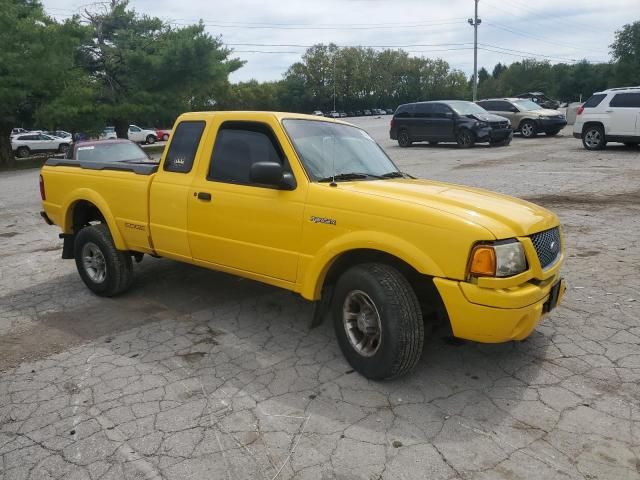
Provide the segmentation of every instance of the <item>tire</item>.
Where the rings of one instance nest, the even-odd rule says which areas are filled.
[[[401,130],[398,134],[398,145],[402,148],[406,148],[411,146],[412,142],[410,138],[409,134],[407,130]]]
[[[462,128],[457,132],[456,137],[456,142],[460,148],[468,148],[472,147],[475,143],[475,136],[473,132],[466,128]]]
[[[530,120],[526,120],[521,123],[520,127],[520,131],[523,137],[528,138],[534,138],[537,134],[537,127],[535,123]]]
[[[130,254],[116,249],[108,228],[106,224],[98,224],[83,228],[77,233],[74,244],[74,255],[77,269],[86,286],[97,295],[107,297],[114,296],[125,291],[131,285],[133,278],[133,268]]]
[[[167,134],[165,134],[162,136],[162,140],[166,142],[167,140],[168,142],[169,136],[168,134]]]
[[[148,135],[146,138],[146,143],[149,144],[154,144],[156,141],[156,137],[153,135]]]
[[[29,156],[30,156],[30,149],[27,147],[23,147],[18,147],[17,151],[16,149],[16,154],[18,158],[25,158]]]
[[[546,137],[547,136],[551,136],[552,137],[558,135],[559,131],[560,130],[555,130],[553,131],[545,132]]]
[[[606,140],[603,128],[598,125],[591,125],[583,129],[582,136],[582,140],[584,148],[591,151],[604,149],[606,145]]]
[[[399,271],[388,265],[377,263],[367,263],[350,268],[339,278],[335,288],[331,308],[335,330],[339,345],[346,359],[352,367],[366,378],[378,380],[395,378],[404,375],[413,369],[419,361],[422,352],[424,340],[424,327],[421,310],[416,294],[407,280]],[[366,325],[367,317],[359,315],[365,307],[370,314]],[[365,326],[371,330],[370,336],[360,329]],[[367,342],[358,350],[359,341]]]
[[[69,145],[67,144],[60,144],[58,150],[58,152],[63,154],[66,153],[69,148]]]

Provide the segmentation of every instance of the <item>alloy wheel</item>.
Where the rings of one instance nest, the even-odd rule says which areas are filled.
[[[348,293],[343,304],[343,325],[349,342],[354,350],[359,354],[365,357],[372,357],[378,350],[381,343],[382,328],[380,316],[377,307],[369,295],[360,290],[355,290]]]

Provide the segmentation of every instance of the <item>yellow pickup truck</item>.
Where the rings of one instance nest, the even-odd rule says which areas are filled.
[[[381,379],[402,375],[416,365],[422,353],[426,323],[446,321],[455,337],[490,343],[526,339],[544,314],[557,306],[565,290],[559,271],[564,258],[563,240],[558,218],[552,212],[525,201],[477,189],[420,179],[401,172],[366,131],[344,122],[305,115],[269,112],[205,112],[181,114],[159,164],[142,161],[105,161],[49,160],[42,168],[40,182],[44,220],[62,228],[63,258],[74,258],[82,280],[96,295],[113,296],[126,290],[132,282],[132,259],[141,260],[144,254],[168,258],[238,275],[290,290],[315,303],[314,325],[330,314],[341,349],[353,368],[368,378]]]

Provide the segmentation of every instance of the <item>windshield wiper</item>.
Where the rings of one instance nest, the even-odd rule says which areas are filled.
[[[406,173],[399,171],[393,171],[381,175],[380,177],[383,178],[416,178]]]
[[[381,179],[384,177],[380,176],[366,173],[352,172],[347,173],[343,173],[337,174],[335,176],[331,176],[319,179],[318,182],[330,182],[334,180],[353,180],[371,178],[377,179]]]

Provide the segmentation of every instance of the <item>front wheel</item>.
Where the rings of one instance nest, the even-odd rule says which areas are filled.
[[[367,378],[380,380],[398,377],[407,373],[415,367],[419,360],[422,352],[424,339],[424,327],[420,305],[413,289],[405,277],[396,269],[388,265],[377,263],[369,263],[355,266],[345,272],[338,280],[333,297],[332,312],[335,330],[339,345],[346,359],[353,368]]]
[[[583,131],[582,138],[583,146],[588,150],[599,150],[603,149],[606,145],[606,141],[603,128],[597,125],[593,125],[588,127]]]
[[[63,154],[66,153],[69,148],[69,145],[67,144],[60,144],[58,148],[58,152]]]
[[[126,290],[132,284],[132,262],[130,254],[116,249],[112,238],[106,223],[84,227],[77,233],[74,244],[74,256],[78,272],[87,287],[98,295],[108,297],[116,295]]]
[[[475,138],[474,133],[464,127],[463,129],[459,130],[456,136],[456,140],[459,147],[464,148],[468,148],[472,147],[475,143]]]
[[[533,121],[527,120],[521,124],[520,129],[522,136],[526,138],[531,138],[535,137],[537,133],[537,129],[536,125]]]
[[[146,138],[146,143],[149,144],[154,144],[156,140],[156,137],[152,135],[148,135]]]
[[[19,147],[16,152],[17,156],[20,158],[25,158],[29,156],[30,154],[30,149],[27,147]]]
[[[398,133],[398,140],[397,140],[400,147],[405,148],[409,147],[412,143],[408,133],[406,130],[403,130]]]

